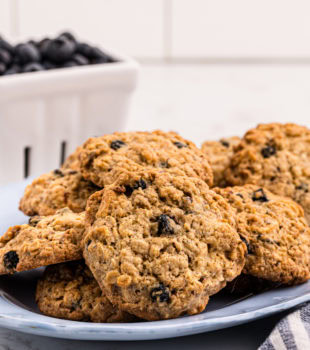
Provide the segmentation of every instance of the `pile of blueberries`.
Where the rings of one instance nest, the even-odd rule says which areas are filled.
[[[0,75],[10,75],[20,73],[34,72],[59,68],[65,68],[72,67],[95,64],[116,62],[111,57],[104,53],[101,49],[79,41],[69,32],[65,32],[53,39],[48,38],[38,41],[31,40],[25,43],[21,43],[14,46],[0,36]]]

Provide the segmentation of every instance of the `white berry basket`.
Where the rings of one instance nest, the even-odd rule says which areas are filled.
[[[89,137],[117,131],[124,129],[131,96],[137,84],[138,74],[138,64],[130,58],[104,50],[108,54],[117,61],[116,62],[22,74],[0,77],[0,185],[10,182],[16,182],[28,176],[37,176],[52,169],[59,167],[64,158]]]

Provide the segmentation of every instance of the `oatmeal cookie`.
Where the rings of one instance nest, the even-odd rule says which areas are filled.
[[[227,181],[232,185],[255,184],[266,188],[279,195],[289,197],[296,201],[303,207],[307,221],[310,223],[310,130],[305,127],[299,126],[295,124],[262,124],[251,130],[246,133],[242,141],[237,147],[226,173]]]
[[[174,174],[183,175],[199,178],[205,181],[208,185],[212,185],[213,177],[212,172],[207,157],[191,142],[184,139],[174,132],[169,132],[155,131],[153,132],[137,132],[117,133],[89,139],[84,143],[79,157],[81,171],[83,176],[100,187],[113,183],[121,171],[137,171],[156,168],[165,170]]]
[[[285,284],[296,284],[304,282],[310,278],[310,229],[306,222],[302,208],[295,202],[289,198],[277,196],[265,189],[255,185],[246,185],[244,186],[229,187],[224,189],[215,189],[216,192],[228,200],[229,204],[235,209],[236,213],[238,232],[246,244],[248,252],[243,273],[252,275],[256,277]]]
[[[155,171],[146,171],[142,173],[123,173],[116,182],[91,196],[87,204],[86,225],[83,248],[83,255],[95,278],[111,302],[124,310],[144,319],[151,320],[174,318],[186,314],[195,314],[203,311],[211,295],[216,293],[239,274],[244,267],[246,247],[236,231],[234,214],[227,201],[210,189],[205,182],[197,178],[172,175],[168,173]]]
[[[38,282],[36,292],[36,301],[41,312],[48,316],[65,319],[79,321],[104,322],[129,322],[135,320],[134,316],[122,311],[115,306],[112,305],[101,290],[98,284],[83,260],[48,266],[40,280]]]
[[[29,224],[19,225],[9,228],[7,232],[0,238],[0,274],[4,274],[33,269],[42,266],[73,260],[77,260],[82,258],[81,243],[82,236],[85,228],[84,223],[85,212],[77,214],[72,212],[67,207],[56,212],[56,214],[51,216],[41,217],[37,216],[30,218]]]
[[[225,171],[229,165],[231,157],[232,157],[234,148],[240,142],[240,138],[236,136],[228,138],[224,138],[218,141],[208,141],[204,142],[201,148],[204,154],[206,154],[209,160],[213,173],[214,178],[213,181],[213,186],[221,187],[225,187],[226,185],[225,175]]]
[[[29,185],[26,188],[23,196],[20,202],[19,209],[27,215],[30,216],[36,215],[45,216],[55,214],[58,209],[68,207],[73,211],[78,213],[85,210],[87,200],[90,195],[100,189],[89,181],[84,179],[79,171],[68,169],[58,169],[46,174],[42,175],[36,179]]]

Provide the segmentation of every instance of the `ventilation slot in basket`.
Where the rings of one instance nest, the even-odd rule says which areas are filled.
[[[24,150],[24,178],[27,178],[30,174],[30,164],[31,148],[29,147],[25,147]]]
[[[62,166],[66,158],[66,142],[64,141],[62,142],[61,143],[61,147],[60,162],[60,166]]]

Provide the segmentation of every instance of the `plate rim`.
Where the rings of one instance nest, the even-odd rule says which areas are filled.
[[[310,281],[305,283],[309,288],[308,292],[298,296],[270,305],[260,307],[252,310],[225,316],[215,317],[208,317],[211,313],[230,308],[230,311],[238,306],[241,310],[244,303],[249,300],[265,298],[272,292],[276,292],[275,290],[256,295],[232,305],[197,315],[181,317],[176,319],[146,322],[124,323],[95,323],[75,321],[54,318],[30,311],[19,306],[1,295],[0,298],[0,310],[11,310],[7,312],[0,311],[0,326],[11,329],[27,333],[57,338],[83,340],[107,340],[130,341],[164,339],[197,334],[227,328],[256,320],[294,307],[305,302],[310,301]]]

